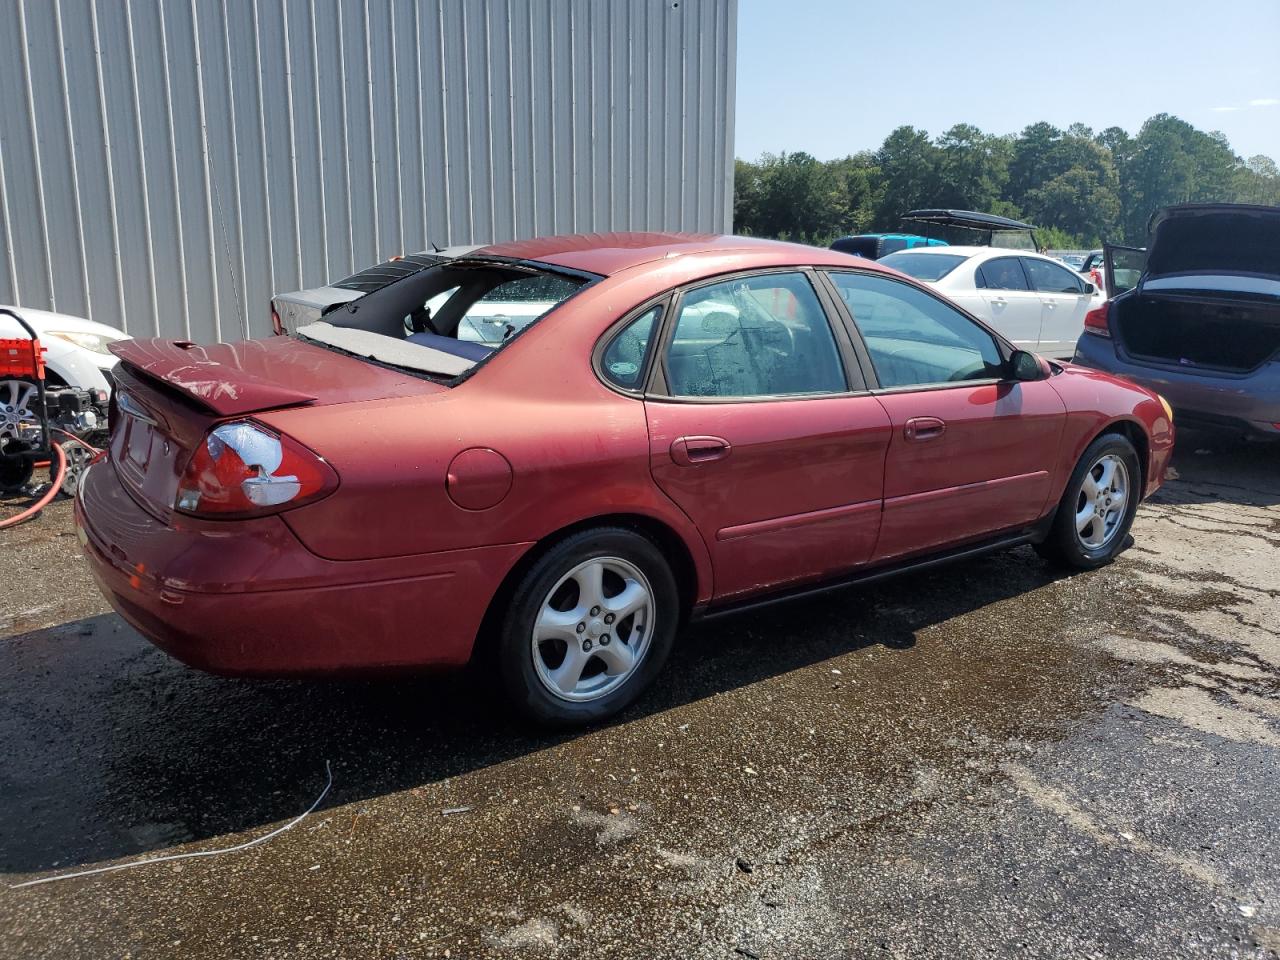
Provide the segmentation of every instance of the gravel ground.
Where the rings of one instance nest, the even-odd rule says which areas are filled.
[[[0,957],[605,957],[616,958],[973,957],[1278,957],[1280,940],[1280,450],[1184,434],[1173,481],[1139,512],[1132,547],[1107,569],[1063,578],[1026,549],[687,631],[655,691],[613,725],[577,735],[535,736],[503,712],[480,677],[354,683],[244,682],[201,676],[153,649],[106,608],[83,568],[65,501],[36,522],[0,535]],[[209,851],[249,841],[297,817],[325,788],[327,764],[333,785],[316,811],[287,833],[242,851],[15,889],[24,880],[165,854]]]

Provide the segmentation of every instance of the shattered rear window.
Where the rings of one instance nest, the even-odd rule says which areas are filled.
[[[441,262],[446,258],[430,254],[420,253],[393,258],[371,267],[367,268],[329,285],[331,286],[366,293],[379,289],[395,281]]]

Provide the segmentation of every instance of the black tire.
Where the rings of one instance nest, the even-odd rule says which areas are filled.
[[[515,708],[530,718],[546,726],[567,727],[591,724],[612,716],[630,704],[651,684],[663,666],[673,644],[681,613],[679,593],[673,572],[658,547],[646,537],[622,527],[603,527],[577,532],[552,547],[534,563],[516,587],[502,622],[496,648],[500,678]],[[613,557],[636,567],[648,582],[653,608],[653,620],[639,662],[620,684],[595,698],[573,701],[554,694],[542,679],[534,662],[533,627],[551,592],[567,574],[588,560]],[[623,643],[621,636],[605,637],[606,642]],[[594,666],[598,673],[604,663],[596,658]],[[621,619],[617,627],[627,629]]]
[[[1090,570],[1107,564],[1124,549],[1142,492],[1143,478],[1139,457],[1132,443],[1122,435],[1108,432],[1094,440],[1082,455],[1067,484],[1058,506],[1052,526],[1046,540],[1034,546],[1037,552],[1051,562],[1076,570]],[[1103,545],[1091,548],[1081,541],[1076,528],[1077,510],[1083,506],[1085,477],[1101,459],[1110,455],[1122,460],[1128,472],[1128,491],[1123,513]]]

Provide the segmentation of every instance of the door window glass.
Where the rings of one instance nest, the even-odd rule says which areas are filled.
[[[661,306],[656,306],[638,317],[617,333],[606,348],[601,359],[601,370],[606,379],[623,389],[634,390],[640,387],[648,347],[661,315]]]
[[[1018,291],[1029,290],[1023,269],[1018,257],[999,257],[982,263],[975,272],[976,284],[979,288]]]
[[[888,388],[999,378],[1003,372],[1003,358],[992,335],[968,317],[938,299],[906,283],[887,278],[851,273],[832,273],[831,277],[861,332],[881,386]]]
[[[739,278],[690,290],[683,298],[666,361],[668,387],[672,396],[732,398],[781,395],[841,393],[847,389],[843,367],[827,317],[808,278],[799,272]]]
[[[1027,257],[1022,260],[1030,279],[1032,286],[1037,292],[1080,294],[1084,293],[1084,280],[1069,270],[1050,261]]]

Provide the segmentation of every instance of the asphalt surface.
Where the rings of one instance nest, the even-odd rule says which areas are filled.
[[[349,683],[232,681],[200,675],[158,653],[107,609],[83,568],[65,501],[0,541],[0,957],[553,957],[557,958],[1270,957],[1280,949],[1280,451],[1184,433],[1174,465],[1179,476],[1139,512],[1132,546],[1108,569],[1061,577],[1026,549],[686,631],[656,690],[613,725],[574,735],[536,736],[505,713],[479,677]],[[234,847],[288,823],[314,803],[328,781],[333,785],[316,810],[291,829],[249,849],[14,889],[21,882],[138,859]]]

